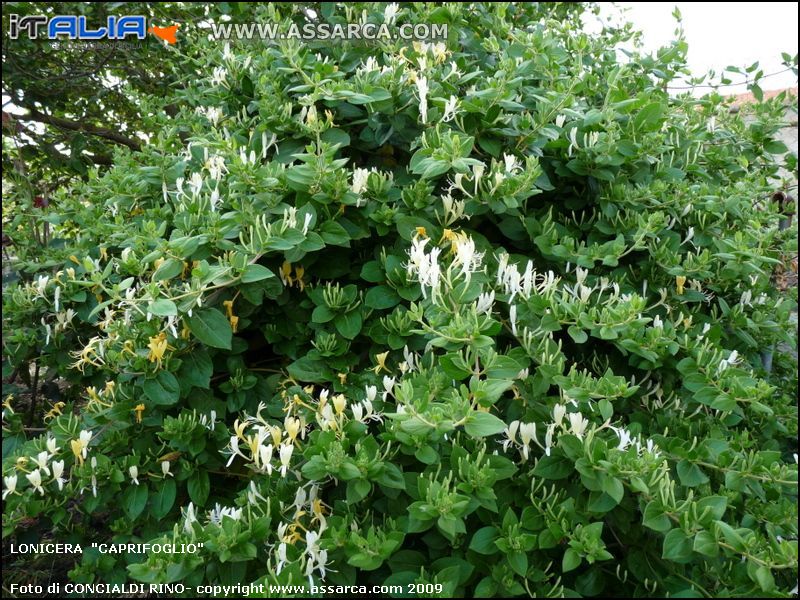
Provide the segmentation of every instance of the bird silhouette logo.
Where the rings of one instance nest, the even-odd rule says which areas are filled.
[[[175,44],[177,40],[176,35],[179,24],[175,24],[168,27],[163,27],[151,26],[148,31],[169,44]]]

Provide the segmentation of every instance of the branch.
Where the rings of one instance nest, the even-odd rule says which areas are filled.
[[[78,131],[100,137],[128,147],[134,150],[139,150],[141,147],[141,142],[123,135],[115,131],[86,123],[77,122],[45,114],[34,108],[30,108],[28,114],[18,118],[27,119],[55,126],[56,127],[72,131]]]

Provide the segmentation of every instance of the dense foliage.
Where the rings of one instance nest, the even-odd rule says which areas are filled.
[[[175,116],[153,113],[156,134],[138,151],[117,151],[112,168],[59,192],[52,205],[6,215],[19,279],[3,293],[3,371],[51,385],[40,429],[27,430],[22,389],[7,396],[3,413],[4,540],[66,540],[86,546],[68,572],[73,581],[221,583],[277,582],[347,584],[442,583],[442,595],[787,596],[797,580],[796,360],[777,345],[795,345],[794,300],[774,288],[773,271],[796,246],[773,197],[782,164],[795,171],[795,160],[775,137],[783,122],[785,96],[731,113],[722,95],[669,97],[665,85],[685,68],[686,44],[680,39],[652,56],[614,50],[635,35],[627,28],[582,34],[576,8],[527,3],[359,5],[324,4],[315,17],[328,22],[447,22],[450,38],[443,42],[225,44],[195,35],[198,74],[163,101],[181,107]],[[90,543],[203,542],[198,554],[98,554]],[[299,22],[315,16],[291,5],[259,7],[258,19]],[[39,218],[54,228],[45,244],[30,233]]]

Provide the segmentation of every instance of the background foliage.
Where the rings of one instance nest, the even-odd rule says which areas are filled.
[[[365,3],[260,6],[221,3],[202,18],[302,23],[306,20],[449,23],[450,39],[440,44],[282,42],[227,45],[188,25],[175,46],[148,45],[135,55],[111,56],[107,71],[124,83],[105,89],[100,68],[53,99],[27,71],[74,60],[34,42],[3,47],[15,104],[82,124],[78,132],[50,125],[30,145],[16,129],[4,130],[5,157],[16,171],[3,210],[16,279],[3,293],[3,376],[32,386],[6,385],[3,416],[4,541],[67,540],[88,546],[67,574],[74,581],[215,582],[442,583],[445,595],[787,596],[797,580],[796,359],[775,346],[795,343],[794,297],[775,290],[773,272],[796,247],[774,195],[781,165],[796,173],[796,160],[775,137],[783,122],[785,95],[732,114],[722,95],[669,97],[665,85],[685,69],[686,44],[680,39],[652,55],[615,50],[637,36],[627,25],[590,36],[580,30],[581,5]],[[89,542],[204,542],[198,555],[99,555]],[[88,125],[150,135],[130,145],[85,131]],[[70,160],[48,163],[59,143],[73,149]],[[37,204],[39,172],[53,202]],[[42,13],[41,5],[17,3],[16,9]],[[200,19],[180,2],[181,15]],[[170,4],[154,11],[174,17]]]

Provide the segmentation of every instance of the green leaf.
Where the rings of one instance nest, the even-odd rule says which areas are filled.
[[[203,469],[198,469],[188,478],[187,487],[189,496],[193,503],[200,507],[204,506],[209,495],[210,489],[210,482],[208,472]]]
[[[173,258],[169,258],[163,262],[153,274],[153,281],[162,281],[171,279],[179,275],[183,272],[184,266],[182,261]]]
[[[510,567],[519,575],[524,577],[527,573],[528,563],[527,555],[523,552],[512,552],[507,555],[507,560]]]
[[[575,472],[574,462],[561,454],[557,455],[543,456],[537,460],[536,465],[533,470],[534,475],[545,479],[556,480],[565,478]]]
[[[173,301],[168,299],[161,298],[147,305],[147,311],[157,316],[176,316],[178,313],[177,307]]]
[[[506,424],[497,417],[487,412],[473,411],[467,418],[465,425],[465,430],[470,436],[477,437],[484,437],[496,434],[505,430]]]
[[[662,554],[662,558],[679,563],[686,563],[690,561],[693,547],[693,539],[688,537],[681,529],[671,529],[664,538]]]
[[[356,309],[348,313],[338,315],[334,320],[334,324],[338,332],[344,337],[348,339],[354,339],[361,330],[363,321],[362,321],[361,311]]]
[[[679,462],[677,466],[677,473],[683,486],[694,487],[707,483],[709,479],[696,464],[684,459]]]
[[[249,264],[246,268],[241,277],[241,283],[250,283],[260,281],[266,279],[275,277],[275,274],[269,269],[259,264]]]
[[[480,554],[489,555],[499,552],[494,542],[499,536],[499,530],[493,526],[486,526],[479,529],[473,536],[469,546],[469,549]]]
[[[705,556],[712,557],[716,557],[719,552],[719,546],[716,540],[712,534],[705,530],[701,530],[695,536],[693,547],[694,551]]]
[[[136,520],[145,508],[148,498],[148,488],[146,483],[141,482],[138,486],[132,483],[126,488],[121,497],[122,505],[129,519],[132,521]]]
[[[232,331],[229,321],[220,311],[214,308],[206,308],[206,309],[195,311],[192,316],[188,318],[188,326],[193,335],[203,343],[211,347],[229,350],[231,349]]]
[[[562,572],[566,573],[573,570],[579,566],[582,562],[582,558],[579,552],[573,548],[568,548],[565,552],[562,561]]]
[[[393,308],[402,300],[395,290],[387,286],[382,285],[371,288],[367,293],[364,300],[366,306],[375,309],[386,309]]]
[[[582,329],[574,325],[573,325],[568,328],[568,333],[577,344],[582,344],[588,340],[588,334]]]
[[[153,405],[158,405],[169,406],[177,403],[180,397],[180,385],[176,377],[170,372],[161,370],[155,379],[146,379],[143,384],[143,390],[145,395]]]
[[[160,520],[168,514],[174,503],[176,496],[176,484],[173,478],[168,478],[156,484],[156,488],[150,497],[151,501],[151,505],[150,512],[155,519]]]
[[[209,390],[211,377],[213,373],[213,363],[207,351],[203,347],[199,347],[190,353],[181,357],[183,362],[178,372],[179,381],[183,389],[188,392],[192,387],[196,387]]]
[[[665,532],[670,530],[672,526],[672,522],[666,513],[666,509],[660,501],[654,500],[647,504],[644,511],[643,520],[644,526],[659,532]]]

